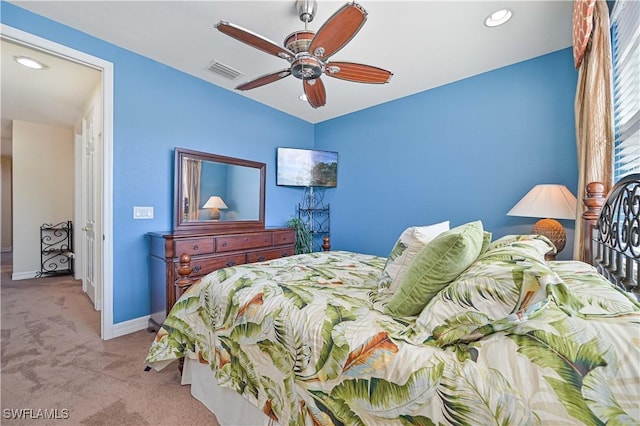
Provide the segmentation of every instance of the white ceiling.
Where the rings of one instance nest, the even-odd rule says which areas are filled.
[[[77,122],[93,91],[99,87],[101,75],[100,71],[27,46],[3,39],[0,44],[1,56],[0,68],[1,102],[0,115],[2,120],[1,131],[2,139],[11,139],[12,120],[20,120],[34,122],[61,127],[73,127]],[[13,60],[15,56],[27,56],[47,65],[46,70],[35,70],[24,67]],[[5,150],[9,146],[3,146],[3,155],[10,155]]]
[[[368,20],[347,46],[331,57],[332,60],[356,62],[380,67],[394,72],[390,83],[383,85],[360,84],[323,76],[327,94],[327,105],[315,110],[297,98],[302,92],[302,83],[293,76],[249,91],[237,93],[312,123],[316,123],[423,91],[468,77],[565,48],[571,45],[572,0],[538,1],[396,1],[362,0],[358,2],[368,11]],[[296,14],[295,0],[273,1],[50,1],[10,1],[16,5],[190,74],[231,91],[236,86],[265,74],[288,68],[288,62],[248,46],[217,31],[213,26],[220,20],[229,21],[280,44],[288,34],[305,27]],[[317,30],[345,1],[318,0],[318,13],[308,29]],[[496,28],[484,27],[484,17],[502,7],[509,7],[515,16],[506,24]],[[242,72],[243,77],[230,81],[205,69],[214,60]],[[3,57],[3,108],[5,87],[12,83],[5,78]]]

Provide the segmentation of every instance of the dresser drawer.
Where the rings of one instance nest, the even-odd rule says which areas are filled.
[[[276,259],[295,254],[295,229],[282,227],[280,228],[259,228],[239,229],[231,228],[227,231],[221,229],[219,232],[199,229],[192,232],[167,233],[163,232],[149,233],[150,243],[149,283],[150,287],[151,311],[150,326],[158,329],[186,286],[176,290],[176,281],[181,278],[178,271],[182,254],[190,255],[190,264],[192,272],[188,275],[188,279],[197,280],[214,271],[227,267],[249,263]]]
[[[224,252],[264,247],[268,247],[272,245],[272,233],[252,233],[250,234],[233,235],[225,236],[220,236],[215,238],[215,246],[216,252]]]
[[[247,253],[247,263],[259,262],[269,260],[290,256],[294,254],[294,249],[293,245],[288,247],[283,247],[276,249],[265,250]]]
[[[290,230],[274,231],[273,234],[273,246],[280,245],[286,245],[295,243],[295,229]]]
[[[193,270],[190,276],[191,278],[203,276],[213,271],[227,267],[239,265],[246,263],[246,255],[244,253],[235,255],[211,257],[202,259],[192,259],[191,264]]]
[[[214,245],[214,240],[211,236],[206,238],[191,239],[180,241],[175,241],[175,249],[176,256],[180,256],[185,253],[192,255],[204,254],[213,253]]]

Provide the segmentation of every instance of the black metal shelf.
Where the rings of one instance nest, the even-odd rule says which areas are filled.
[[[67,221],[56,224],[45,223],[40,228],[41,254],[41,270],[36,273],[36,278],[45,276],[58,275],[68,275],[73,274],[74,254],[73,250],[72,227],[72,221]]]
[[[324,204],[324,192],[310,188],[305,188],[303,195],[303,202],[298,204],[297,209],[298,216],[302,221],[306,223],[311,233],[313,242],[312,247],[313,251],[321,251],[324,242],[323,239],[330,236],[330,204]]]

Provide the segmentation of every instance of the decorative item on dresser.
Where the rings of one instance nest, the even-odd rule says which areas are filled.
[[[182,233],[149,233],[150,241],[150,262],[151,316],[149,323],[149,328],[157,331],[176,301],[188,285],[175,286],[176,282],[182,275],[194,280],[216,270],[227,267],[294,255],[295,230],[288,228],[266,228],[261,230],[242,232],[223,232],[186,234]],[[184,254],[189,255],[187,263],[193,270],[189,273],[180,275],[181,259]]]
[[[220,209],[227,209],[228,207],[224,202],[221,197],[217,196],[211,196],[206,203],[201,207],[204,209],[210,209],[210,220],[220,220]]]

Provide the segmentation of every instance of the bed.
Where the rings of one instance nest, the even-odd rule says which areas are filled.
[[[220,269],[194,283],[175,304],[150,348],[145,363],[156,371],[184,358],[182,379],[194,396],[213,411],[222,425],[258,424],[325,425],[546,424],[636,424],[640,423],[640,305],[638,301],[640,175],[632,175],[618,184],[607,199],[592,184],[585,221],[590,242],[585,252],[597,266],[577,261],[544,261],[545,254],[555,249],[550,241],[539,235],[510,235],[494,240],[479,220],[450,228],[448,222],[406,229],[387,258],[342,251],[321,252]]]

